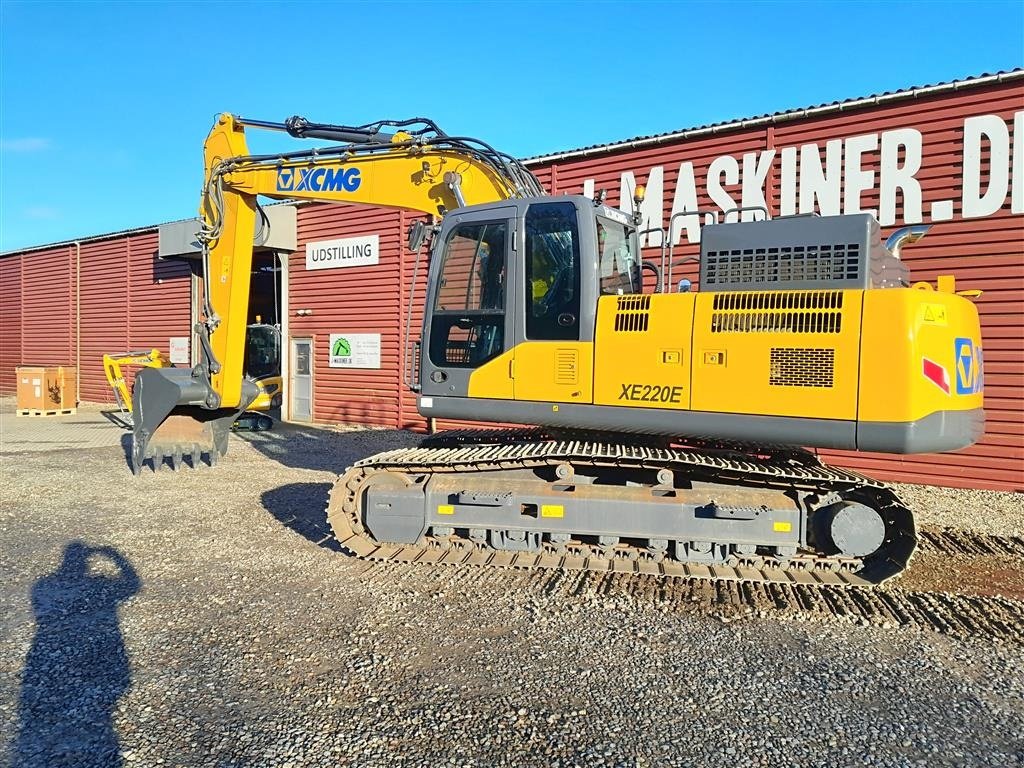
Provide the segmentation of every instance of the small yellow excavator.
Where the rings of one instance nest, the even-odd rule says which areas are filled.
[[[133,427],[132,406],[132,400],[122,366],[140,366],[156,368],[163,368],[171,365],[156,348],[149,350],[131,351],[114,354],[103,354],[103,367],[108,382],[112,388],[121,418],[129,428]]]
[[[311,123],[299,116],[277,123],[219,116],[205,144],[206,177],[201,209],[205,295],[201,326],[201,362],[191,369],[143,368],[136,379],[133,466],[225,454],[229,425],[257,397],[257,386],[243,375],[250,269],[259,197],[363,203],[411,209],[430,215],[410,228],[409,243],[419,269],[422,245],[429,240],[428,288],[420,343],[409,346],[413,296],[405,324],[410,380],[423,416],[534,425],[530,428],[457,431],[427,437],[420,446],[371,456],[343,471],[332,493],[327,515],[341,545],[362,557],[391,560],[625,571],[768,583],[876,584],[904,570],[917,543],[912,513],[889,488],[861,474],[824,465],[807,448],[910,453],[956,450],[979,440],[984,426],[979,318],[969,292],[958,292],[952,276],[912,284],[899,249],[923,234],[914,228],[882,243],[879,224],[868,214],[766,218],[703,226],[698,291],[676,290],[669,276],[673,257],[644,262],[639,245],[641,187],[627,212],[582,195],[547,195],[529,168],[481,141],[448,135],[429,120],[384,121],[355,127]],[[283,154],[250,155],[243,135],[248,126],[336,144]]]
[[[258,390],[256,398],[249,405],[247,411],[262,413],[282,407],[281,351],[281,331],[277,325],[262,323],[248,324],[246,330],[245,359],[243,368],[245,376],[254,382]],[[269,429],[273,422],[264,415],[260,420],[254,420],[251,428],[255,430]]]

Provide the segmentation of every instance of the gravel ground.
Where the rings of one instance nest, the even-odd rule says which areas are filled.
[[[914,512],[919,525],[959,528],[985,534],[1004,536],[1020,536],[1024,527],[1024,494],[984,490],[947,488],[896,483],[891,486],[900,497]]]
[[[233,438],[231,452],[217,468],[131,476],[118,448],[5,454],[0,481],[0,735],[11,765],[456,766],[973,765],[1024,765],[1024,648],[1012,642],[827,622],[810,624],[753,616],[733,621],[632,596],[611,598],[592,590],[577,596],[543,589],[525,573],[367,565],[336,550],[322,512],[335,470],[372,452],[416,442],[408,433],[290,430]],[[910,500],[930,523],[963,525],[955,510],[977,503],[987,511],[992,534],[1019,532],[1018,495],[938,492]],[[933,497],[944,499],[940,513],[921,508]]]

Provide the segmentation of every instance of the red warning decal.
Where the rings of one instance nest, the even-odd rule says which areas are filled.
[[[935,362],[923,357],[923,375],[935,384],[946,394],[950,394],[950,377],[946,368]]]

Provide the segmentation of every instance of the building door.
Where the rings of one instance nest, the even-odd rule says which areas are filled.
[[[293,338],[291,342],[290,410],[290,419],[297,421],[311,421],[312,410],[313,378],[312,374],[313,360],[313,344],[311,339],[305,338]]]

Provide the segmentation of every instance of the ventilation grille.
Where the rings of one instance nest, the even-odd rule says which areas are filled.
[[[794,291],[792,292],[761,292],[721,293],[714,296],[713,309],[718,310],[784,310],[807,309],[842,309],[844,292],[838,291]]]
[[[834,379],[834,349],[798,348],[788,348],[772,347],[770,358],[769,385],[782,386],[824,388],[832,388]]]
[[[703,255],[701,286],[703,290],[712,290],[721,285],[772,285],[797,287],[800,283],[843,280],[856,281],[862,279],[862,252],[859,243],[800,245],[726,250],[708,250]]]
[[[572,349],[557,349],[555,352],[555,383],[562,385],[575,385],[578,380],[578,354],[576,350]]]
[[[841,327],[841,314],[837,312],[744,312],[740,313],[716,313],[712,315],[711,332],[716,333],[731,333],[772,332],[832,334],[840,333]]]
[[[804,291],[800,292],[768,292],[764,293],[746,292],[722,293],[714,295],[711,328],[712,333],[731,333],[772,332],[834,334],[841,332],[843,293],[839,291]]]
[[[617,313],[615,317],[614,328],[615,332],[644,332],[648,330],[650,301],[650,295],[631,295],[617,297]]]

